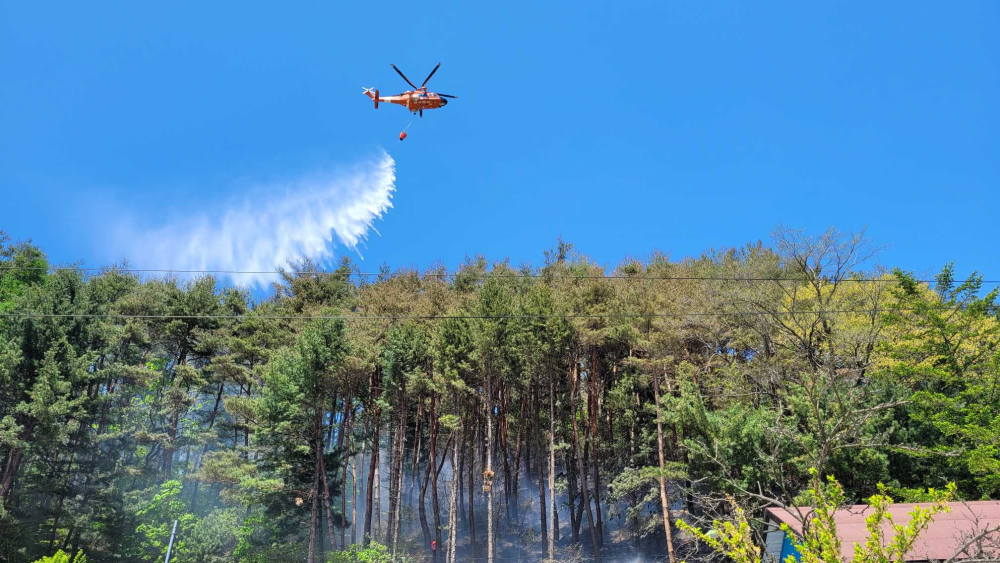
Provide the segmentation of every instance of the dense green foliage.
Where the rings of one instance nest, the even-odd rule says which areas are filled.
[[[695,560],[704,555],[694,537],[671,524],[680,518],[696,527],[733,519],[738,506],[751,521],[765,503],[817,503],[812,469],[838,480],[836,503],[888,498],[927,501],[925,490],[953,481],[958,499],[1000,498],[1000,342],[995,290],[986,291],[977,275],[959,283],[948,265],[933,284],[865,265],[872,254],[862,237],[828,233],[813,238],[782,230],[770,247],[760,243],[673,262],[664,255],[623,261],[609,272],[560,242],[540,268],[470,260],[455,272],[385,271],[377,277],[362,276],[346,259],[334,272],[317,273],[309,262],[281,272],[270,296],[222,286],[214,278],[147,278],[114,266],[96,275],[73,269],[54,269],[33,245],[0,240],[0,563],[85,555],[92,563],[162,561],[177,521],[172,557],[177,562],[236,562],[437,559],[614,555],[635,552]]]

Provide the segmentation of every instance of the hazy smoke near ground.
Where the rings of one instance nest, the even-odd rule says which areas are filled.
[[[119,237],[128,251],[127,258],[134,267],[179,270],[217,270],[271,272],[289,262],[306,259],[321,262],[332,257],[335,242],[355,251],[373,228],[373,223],[392,207],[391,199],[395,188],[395,162],[389,154],[383,153],[374,159],[329,173],[308,175],[286,183],[255,188],[242,202],[235,201],[217,210],[202,210],[192,215],[171,219],[164,226],[149,230],[134,226],[120,230]],[[277,279],[272,273],[256,274],[225,274],[232,282],[264,288]]]

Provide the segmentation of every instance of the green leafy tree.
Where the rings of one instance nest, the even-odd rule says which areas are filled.
[[[185,503],[181,496],[181,481],[169,480],[160,485],[159,490],[135,513],[140,522],[135,531],[140,538],[141,557],[163,560],[169,545],[174,523],[177,522],[177,532],[173,547],[173,553],[180,559],[186,555],[192,531],[200,523],[196,516],[187,512]]]
[[[310,562],[315,556],[316,538],[323,533],[317,530],[321,510],[325,509],[329,540],[333,542],[333,526],[341,519],[333,517],[331,498],[337,493],[336,480],[330,483],[330,473],[335,475],[339,464],[335,456],[326,452],[325,441],[327,422],[325,416],[329,409],[336,380],[348,349],[343,320],[325,318],[306,327],[294,346],[275,357],[264,374],[262,394],[254,406],[258,424],[256,430],[263,463],[285,481],[287,501],[296,498],[309,500],[310,510],[309,546]],[[306,504],[299,500],[297,507]]]
[[[983,294],[982,277],[974,275],[961,284],[954,280],[953,265],[948,265],[938,276],[934,290],[918,284],[912,275],[899,271],[894,274],[900,283],[896,293],[904,310],[890,317],[889,322],[896,338],[885,345],[886,358],[883,364],[891,376],[912,391],[907,411],[910,421],[904,420],[899,431],[899,438],[917,448],[900,448],[899,465],[908,471],[899,477],[904,486],[915,487],[941,479],[955,481],[964,495],[986,499],[1000,495],[1000,324],[998,320],[997,289]]]

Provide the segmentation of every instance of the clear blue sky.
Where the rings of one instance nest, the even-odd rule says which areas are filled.
[[[56,261],[101,265],[123,257],[141,263],[109,235],[127,208],[133,220],[156,230],[184,215],[218,209],[249,186],[266,185],[322,167],[348,165],[383,148],[397,161],[394,206],[378,223],[364,252],[366,266],[455,265],[468,253],[538,262],[559,235],[604,264],[659,249],[680,257],[765,238],[778,222],[818,232],[830,226],[852,231],[866,225],[875,242],[889,246],[881,261],[926,273],[953,259],[962,273],[975,269],[1000,278],[1000,258],[995,249],[1000,163],[1000,2],[979,2],[585,2],[323,2],[275,3],[4,2],[0,6],[0,229],[42,245]],[[416,83],[440,60],[443,65],[429,86],[461,98],[415,122],[405,143],[396,138],[411,117],[400,107],[371,108],[362,86],[396,94],[406,86],[388,65],[395,62]]]

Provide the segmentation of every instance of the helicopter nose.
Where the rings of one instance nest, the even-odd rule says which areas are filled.
[[[442,107],[448,104],[448,100],[444,98],[440,98],[440,104]]]

